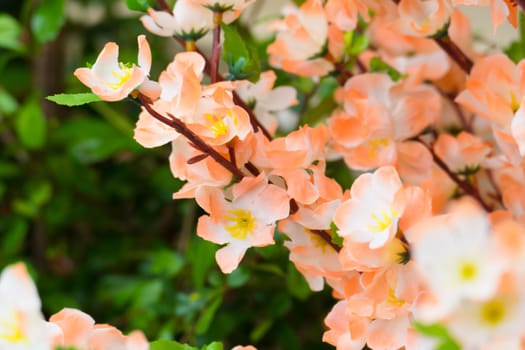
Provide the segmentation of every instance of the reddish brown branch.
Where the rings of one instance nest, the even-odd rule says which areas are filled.
[[[434,163],[440,167],[448,176],[451,180],[455,182],[460,189],[466,194],[472,196],[487,212],[491,212],[494,209],[484,201],[480,194],[478,190],[468,182],[463,180],[449,168],[445,162],[434,152],[433,148],[420,139],[416,138],[415,140],[425,146],[430,152],[432,156]]]
[[[214,25],[213,32],[212,51],[210,63],[210,78],[212,84],[218,81],[219,69],[219,65],[221,49],[221,26],[222,12],[213,12],[213,21]]]
[[[173,15],[173,13],[172,11],[165,0],[158,0],[158,4],[160,8],[160,9]]]
[[[439,38],[433,39],[459,66],[465,73],[469,74],[472,68],[473,64],[472,60],[453,42],[452,43],[451,39],[447,36],[443,38]]]
[[[168,113],[168,117],[166,117],[155,110],[152,105],[152,101],[146,96],[139,94],[138,99],[146,110],[155,118],[161,122],[169,126],[182,135],[196,148],[202,152],[210,156],[218,163],[238,178],[241,179],[245,176],[243,172],[204,141],[192,131],[179,119]]]
[[[338,252],[342,249],[340,247],[333,242],[332,243],[332,238],[330,234],[327,232],[323,230],[311,230],[309,231],[323,239],[328,244],[337,252]]]

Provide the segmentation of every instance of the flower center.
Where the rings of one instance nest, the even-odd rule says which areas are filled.
[[[14,310],[11,313],[10,318],[6,319],[0,318],[0,339],[6,340],[7,342],[16,343],[21,342],[26,340],[25,336],[22,329],[22,317],[21,312]]]
[[[368,143],[370,147],[369,154],[370,154],[370,158],[375,158],[375,157],[377,153],[381,148],[386,147],[389,145],[389,139],[385,138],[382,138],[378,139],[373,139],[368,142]]]
[[[225,226],[226,231],[234,238],[239,239],[245,239],[248,235],[253,234],[254,230],[256,226],[256,219],[252,215],[251,211],[242,209],[232,209],[227,211],[230,215],[224,216],[225,220],[232,222],[232,224]]]
[[[377,214],[372,212],[371,216],[374,223],[367,226],[372,231],[378,233],[382,232],[386,229],[392,224],[393,220],[399,217],[399,214],[390,204],[387,209],[382,209],[380,213]]]
[[[405,301],[397,298],[395,294],[395,292],[393,288],[389,288],[388,292],[388,296],[387,301],[391,304],[397,307],[400,307],[404,305],[405,303]]]
[[[235,126],[237,124],[237,120],[234,114],[231,110],[228,110],[225,116],[221,117],[222,116],[214,115],[209,113],[205,113],[204,116],[208,121],[207,127],[212,131],[215,137],[221,136],[227,134],[229,130],[229,128],[225,120],[226,117],[231,117]]]
[[[515,96],[514,92],[510,92],[510,106],[513,113],[514,113],[520,108],[520,104],[517,99],[516,94]]]
[[[112,76],[117,80],[113,82],[108,82],[107,84],[111,89],[116,90],[117,90],[123,86],[130,78],[132,74],[133,70],[132,68],[127,66],[122,63],[119,63],[119,66],[120,70],[114,70],[111,72]]]
[[[464,262],[460,267],[459,274],[462,281],[472,281],[476,277],[478,272],[475,264],[471,262]]]
[[[498,299],[495,299],[484,303],[481,308],[481,316],[483,321],[489,325],[494,326],[500,323],[505,317],[506,313],[506,309],[505,305],[503,301]]]

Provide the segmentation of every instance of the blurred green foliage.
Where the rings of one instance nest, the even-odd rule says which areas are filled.
[[[80,107],[66,108],[46,101],[44,97],[60,93],[88,92],[72,75],[75,68],[94,61],[106,41],[119,42],[122,61],[134,61],[136,57],[136,36],[145,32],[138,20],[139,12],[128,11],[125,3],[143,6],[147,1],[61,0],[31,1],[4,1],[0,7],[0,187],[0,267],[24,259],[32,271],[43,302],[46,317],[64,307],[76,307],[90,314],[100,323],[110,323],[124,330],[142,329],[151,341],[158,339],[174,340],[209,349],[220,349],[214,341],[224,341],[225,349],[237,344],[255,344],[260,349],[321,349],[330,347],[321,343],[323,319],[333,304],[329,291],[312,294],[303,278],[288,260],[288,251],[280,244],[265,248],[251,249],[238,270],[229,275],[223,275],[216,266],[214,256],[217,246],[195,237],[195,221],[201,213],[192,201],[172,201],[171,194],[183,185],[171,176],[168,165],[169,146],[151,150],[142,149],[132,138],[134,124],[140,110],[132,103],[111,104],[98,102]],[[157,77],[179,48],[174,42],[147,35],[154,54],[153,78]],[[323,81],[320,90],[326,100],[333,90],[333,81]],[[304,105],[317,88],[309,84],[300,97]],[[348,177],[342,165],[329,170],[336,176]],[[170,343],[159,341],[152,349],[165,349]],[[282,243],[284,237],[277,233],[276,240]]]

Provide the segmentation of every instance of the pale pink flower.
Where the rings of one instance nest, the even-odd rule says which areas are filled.
[[[422,307],[420,317],[433,321],[444,316],[451,311],[465,299],[480,301],[488,300],[494,295],[503,269],[503,263],[494,249],[494,240],[491,234],[491,225],[485,212],[469,199],[464,199],[454,205],[450,213],[422,220],[410,229],[406,235],[412,246],[412,253],[413,259],[423,278],[437,299],[437,304],[429,308]]]
[[[445,28],[445,26],[449,20],[452,12],[452,6],[449,0],[427,0],[423,1],[419,0],[401,0],[398,6],[399,16],[399,20],[398,25],[405,34],[417,36],[430,36],[435,34],[440,30]]]
[[[298,103],[296,98],[297,92],[293,87],[285,86],[274,87],[275,81],[277,77],[274,71],[266,71],[261,74],[258,83],[252,83],[248,81],[241,81],[236,84],[235,90],[244,101],[249,105],[253,105],[253,112],[266,129],[273,135],[277,129],[278,125],[276,114]]]
[[[367,340],[368,318],[361,317],[351,314],[348,309],[347,302],[343,300],[341,300],[334,306],[325,319],[325,323],[328,328],[323,335],[323,341],[336,347],[337,350],[362,350]]]
[[[0,276],[0,349],[19,350],[49,350],[51,345],[51,340],[54,335],[56,330],[51,326],[46,323],[40,310],[41,304],[37,290],[23,263],[19,263],[6,267],[2,272]]]
[[[299,9],[295,8],[289,7],[285,18],[280,22],[274,23],[274,28],[278,30],[276,40],[269,46],[267,50],[270,57],[269,61],[271,65],[282,69],[288,72],[304,76],[323,76],[333,69],[333,63],[322,56],[328,39],[329,33],[327,17],[320,0],[307,0]]]
[[[148,10],[149,15],[143,15],[140,19],[146,29],[151,32],[160,36],[169,37],[174,35],[182,38],[186,40],[197,40],[206,34],[213,27],[212,13],[210,10],[196,3],[192,0],[178,0],[175,5],[171,14],[165,11],[156,11],[150,8]]]
[[[134,331],[125,337],[117,328],[104,324],[96,324],[93,318],[80,310],[65,308],[50,317],[49,322],[57,327],[60,331],[59,335],[56,339],[54,346],[74,347],[80,350],[105,350],[109,349],[130,350],[149,350],[149,345],[143,333],[139,331]]]
[[[395,169],[389,166],[378,168],[373,174],[366,173],[358,177],[354,182],[351,189],[351,198],[343,203],[335,212],[334,221],[339,229],[339,235],[359,243],[367,243],[371,249],[380,248],[395,237],[398,227],[398,222],[405,208],[406,202],[401,181]]]
[[[221,270],[225,273],[230,273],[235,270],[248,248],[254,246],[265,246],[274,243],[273,236],[276,221],[285,218],[289,215],[289,199],[284,190],[274,185],[268,184],[267,179],[262,174],[255,178],[246,177],[232,187],[232,198],[227,201],[222,191],[215,189],[210,190],[205,198],[196,198],[202,203],[207,203],[204,207],[211,215],[200,216],[197,227],[197,234],[204,239],[220,244],[228,244],[216,252],[216,260]]]
[[[149,45],[144,35],[138,35],[138,42],[139,49],[138,54],[138,66],[134,64],[125,64],[118,61],[118,53],[119,49],[118,45],[112,42],[107,43],[99,55],[95,63],[91,68],[79,68],[75,70],[74,74],[82,83],[90,88],[98,96],[102,99],[108,101],[117,101],[126,98],[132,91],[144,89],[144,93],[148,95],[155,94],[156,89],[151,87],[151,83],[147,79],[151,66],[151,53]]]

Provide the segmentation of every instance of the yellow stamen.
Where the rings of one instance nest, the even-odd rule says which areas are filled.
[[[227,211],[230,215],[224,217],[225,220],[233,222],[232,225],[225,226],[226,231],[234,238],[239,239],[245,239],[249,235],[253,234],[254,230],[256,226],[256,218],[253,217],[251,211],[242,209],[232,209]]]
[[[208,128],[212,131],[215,137],[224,135],[228,133],[228,127],[227,125],[222,118],[216,116],[208,113],[204,114],[204,116],[209,122]]]
[[[400,307],[404,305],[405,303],[405,301],[397,298],[395,294],[395,292],[393,288],[389,288],[388,292],[388,296],[387,301],[388,302],[393,305],[397,307]]]
[[[305,230],[309,235],[310,233],[310,242],[311,240],[313,246],[320,249],[324,254],[326,251],[326,249],[328,245],[328,242],[323,239],[320,235],[315,234],[310,230],[305,228]]]
[[[111,73],[113,77],[117,78],[117,82],[109,83],[106,84],[112,89],[117,90],[123,86],[130,78],[132,74],[133,69],[129,67],[126,67],[123,63],[119,63],[119,65],[120,71],[113,70]]]
[[[380,149],[380,148],[387,147],[390,143],[389,139],[385,138],[382,138],[378,139],[373,139],[368,142],[368,143],[370,147],[370,158],[375,158],[376,154]]]
[[[388,209],[382,209],[379,215],[375,213],[372,213],[371,216],[375,224],[368,225],[368,228],[372,231],[378,233],[382,232],[386,229],[392,224],[393,220],[399,217],[399,213],[390,205],[389,205]]]
[[[25,335],[22,329],[22,315],[20,311],[13,310],[10,319],[4,319],[0,318],[0,339],[13,343],[23,342],[27,340]]]
[[[498,325],[505,318],[506,312],[506,308],[505,304],[502,300],[498,299],[494,299],[484,303],[481,307],[481,317],[484,322],[492,326]]]
[[[463,262],[463,263],[460,267],[459,274],[462,281],[472,281],[476,277],[478,273],[477,268],[475,264],[471,262]]]
[[[513,113],[514,113],[520,108],[520,104],[517,99],[516,95],[511,90],[510,95],[510,106]]]

